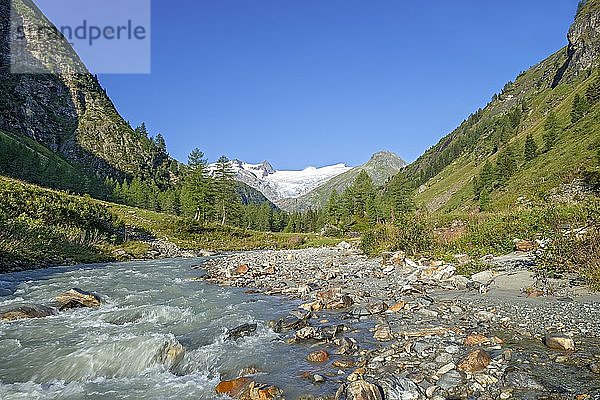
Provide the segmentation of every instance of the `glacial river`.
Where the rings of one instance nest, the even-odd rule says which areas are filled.
[[[201,264],[202,259],[120,263],[79,267],[62,267],[26,272],[0,275],[0,312],[25,304],[48,304],[57,295],[74,287],[98,293],[105,302],[99,309],[72,309],[51,317],[0,323],[0,399],[216,399],[214,388],[221,379],[234,377],[241,368],[255,367],[263,372],[255,377],[257,381],[276,385],[286,390],[286,398],[294,398],[303,393],[329,391],[327,386],[311,389],[312,384],[298,376],[300,371],[314,369],[305,360],[308,348],[290,344],[267,328],[267,321],[287,315],[297,304],[289,300],[246,294],[243,289],[225,288],[189,279],[202,275],[202,271],[190,267]],[[187,349],[183,360],[174,367],[165,366],[161,359],[165,346],[180,342]],[[257,333],[235,341],[225,340],[227,330],[244,323],[258,323]]]

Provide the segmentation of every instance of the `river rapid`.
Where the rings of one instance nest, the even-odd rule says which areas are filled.
[[[25,304],[49,304],[55,296],[74,287],[98,293],[105,302],[100,308],[68,310],[51,317],[0,323],[0,399],[105,399],[127,398],[136,399],[217,399],[214,389],[221,379],[236,377],[239,370],[249,367],[257,367],[267,382],[285,389],[287,398],[295,398],[306,391],[307,383],[298,376],[298,371],[312,369],[305,360],[306,348],[286,344],[282,338],[267,328],[267,321],[285,316],[299,304],[286,299],[246,294],[243,289],[226,288],[190,279],[203,275],[202,270],[191,268],[202,263],[204,259],[183,259],[72,267],[62,267],[0,275],[0,312]],[[187,349],[183,360],[171,368],[160,360],[165,347],[178,341]],[[254,334],[235,341],[226,340],[226,331],[244,323],[258,323],[258,329]]]

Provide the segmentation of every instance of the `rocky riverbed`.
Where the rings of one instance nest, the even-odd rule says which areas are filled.
[[[600,399],[600,298],[570,281],[545,282],[542,288],[530,270],[532,259],[527,253],[519,253],[499,258],[488,258],[490,269],[468,278],[457,274],[455,265],[427,260],[410,260],[401,253],[385,254],[383,258],[369,259],[347,243],[341,243],[338,247],[289,251],[255,251],[216,258],[199,267],[207,271],[200,279],[219,285],[247,288],[247,293],[285,296],[302,301],[300,307],[286,318],[269,322],[270,328],[293,346],[304,346],[307,358],[315,367],[307,371],[298,371],[299,379],[306,379],[307,387],[322,387],[320,391],[308,390],[305,399],[391,400],[446,399]],[[285,397],[285,388],[270,387],[268,375],[255,376],[255,370],[217,385],[218,393],[241,399],[273,399]],[[242,334],[253,335],[251,329]]]

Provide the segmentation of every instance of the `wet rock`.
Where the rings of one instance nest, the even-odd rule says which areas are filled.
[[[160,352],[161,363],[166,366],[170,369],[178,365],[183,359],[185,355],[185,348],[178,342],[171,343],[167,343],[164,347]]]
[[[305,340],[312,339],[317,335],[318,331],[315,327],[311,327],[309,326],[301,329],[297,331],[295,335],[296,339],[301,340]]]
[[[283,393],[278,387],[257,383],[247,378],[239,378],[227,381],[223,381],[218,384],[215,389],[216,393],[220,395],[226,395],[232,398],[240,400],[271,400],[280,399]]]
[[[101,301],[100,297],[92,293],[88,292],[82,290],[77,288],[73,288],[66,292],[59,295],[55,298],[59,305],[59,310],[63,310],[67,309],[76,308],[86,307],[93,308],[101,306]]]
[[[324,363],[328,361],[329,361],[329,355],[326,351],[322,350],[318,351],[316,351],[309,354],[306,359],[310,362],[315,363]]]
[[[354,366],[354,362],[351,360],[335,360],[332,365],[337,368],[344,369],[352,368]]]
[[[218,384],[215,389],[216,393],[220,395],[226,395],[233,398],[239,398],[247,391],[252,380],[248,378],[243,377],[231,380],[223,381]]]
[[[335,400],[383,400],[382,389],[376,385],[361,379],[341,386],[336,393]]]
[[[1,314],[0,315],[0,320],[7,321],[13,321],[23,319],[42,318],[58,314],[55,308],[39,305],[30,305],[28,306],[23,306],[13,309],[7,311]]]
[[[349,355],[355,353],[359,347],[356,341],[351,338],[343,337],[341,338],[335,339],[334,343],[338,346],[338,354],[345,355]]]
[[[246,377],[248,376],[257,374],[261,372],[261,371],[259,368],[252,366],[248,367],[246,367],[241,369],[238,373],[238,377]]]
[[[236,340],[243,337],[248,335],[256,331],[257,329],[257,325],[256,323],[252,324],[248,324],[246,323],[235,328],[231,329],[227,332],[226,339],[229,340]]]
[[[482,349],[478,349],[468,354],[458,365],[458,369],[462,371],[469,372],[473,373],[482,371],[486,369],[491,362],[490,356]]]
[[[323,310],[325,306],[323,302],[321,301],[313,301],[315,302],[306,303],[299,306],[302,309],[313,312]]]
[[[344,294],[340,288],[335,288],[324,291],[317,292],[316,297],[319,300],[324,304],[326,309],[341,309],[346,308],[352,306],[354,302],[350,296],[346,294]]]
[[[570,351],[575,351],[575,344],[573,339],[563,334],[546,334],[546,335],[543,341],[545,345],[549,348],[557,350]]]

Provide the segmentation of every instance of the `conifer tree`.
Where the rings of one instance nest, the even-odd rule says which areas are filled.
[[[231,168],[229,159],[222,155],[216,163],[214,173],[214,192],[216,212],[219,217],[221,225],[225,225],[228,219],[233,217],[233,215],[239,208],[239,199],[235,190],[235,174]]]
[[[181,189],[181,207],[186,215],[193,216],[195,220],[205,222],[209,219],[211,204],[211,181],[207,174],[206,168],[207,163],[202,152],[196,148],[190,154],[188,158],[188,171],[185,175]]]
[[[587,100],[587,97],[576,94],[573,102],[571,114],[571,119],[573,124],[576,123],[583,118],[589,109],[589,104]]]
[[[544,128],[545,128],[543,137],[545,144],[545,151],[548,151],[552,149],[558,139],[561,129],[556,113],[553,111],[551,111],[546,119]]]
[[[532,160],[537,157],[538,153],[538,148],[536,143],[531,133],[529,133],[526,138],[524,149],[524,156],[525,162],[528,162]]]

